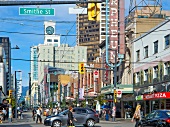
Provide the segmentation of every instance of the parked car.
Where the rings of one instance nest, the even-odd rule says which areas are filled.
[[[90,127],[92,127],[96,124],[94,123],[99,123],[99,118],[97,113],[93,110],[89,108],[83,108],[77,107],[73,109],[73,115],[77,121],[74,121],[74,124],[77,125],[84,125]],[[58,114],[59,115],[50,116],[46,117],[46,119],[44,121],[44,125],[46,126],[57,127],[66,126],[67,124],[68,114],[68,110],[64,110],[64,111]]]
[[[23,112],[27,112],[29,110],[27,109],[23,109]]]
[[[142,118],[139,124],[141,127],[149,126],[149,127],[153,126],[151,127],[170,127],[170,110],[155,110],[153,111],[145,117]]]

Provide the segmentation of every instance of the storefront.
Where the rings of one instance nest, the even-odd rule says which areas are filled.
[[[144,105],[144,109],[145,107],[144,111],[146,115],[147,114],[154,110],[161,109],[170,109],[170,92],[159,92],[155,93],[149,94],[145,94],[143,95]]]

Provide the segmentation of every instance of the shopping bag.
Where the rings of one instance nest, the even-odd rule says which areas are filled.
[[[70,126],[67,127],[75,127],[73,123],[70,123]]]

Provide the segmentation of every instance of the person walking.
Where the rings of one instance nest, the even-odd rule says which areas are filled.
[[[73,113],[73,109],[70,105],[69,109],[68,114],[67,126],[69,127],[70,126],[74,126],[74,124],[73,120],[77,121],[74,117],[72,111]]]
[[[138,104],[136,107],[136,109],[131,121],[132,122],[133,122],[135,118],[136,124],[135,122],[135,127],[138,127],[139,126],[139,122],[141,119],[141,113],[140,108],[141,110],[141,105]]]
[[[3,118],[4,122],[7,114],[7,112],[4,107],[2,111],[3,113]]]
[[[59,108],[57,106],[54,113],[54,115],[58,115],[59,113]]]
[[[36,111],[33,107],[32,114],[33,121],[35,121],[35,116],[36,118],[35,114],[36,116]]]
[[[36,122],[37,124],[39,119],[40,123],[42,123],[42,117],[41,119],[42,112],[40,106],[37,111],[36,110],[37,116]]]

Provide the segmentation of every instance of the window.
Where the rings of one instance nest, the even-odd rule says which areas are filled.
[[[145,58],[148,58],[148,46],[146,46],[145,48],[144,46],[145,54]]]
[[[140,81],[140,73],[138,71],[137,76],[137,83],[141,82]]]
[[[52,39],[47,39],[47,42],[52,42]]]
[[[137,56],[137,60],[135,61],[139,61],[140,59],[140,50],[136,51]]]
[[[58,39],[54,39],[54,42],[58,42]]]
[[[81,113],[86,113],[86,111],[87,110],[83,109],[82,108]]]
[[[158,39],[155,43],[154,41],[154,54],[158,53]]]
[[[170,34],[166,36],[165,37],[165,48],[168,48],[170,44]]]
[[[170,73],[170,67],[169,63],[165,63],[165,75],[169,75]]]
[[[158,66],[155,66],[154,69],[154,78],[158,78]]]
[[[152,112],[146,116],[146,119],[153,119],[155,115],[155,111]]]
[[[144,81],[148,81],[148,70],[144,70],[145,76],[144,77]]]

